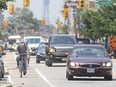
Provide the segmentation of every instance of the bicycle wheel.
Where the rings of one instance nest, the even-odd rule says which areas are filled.
[[[26,75],[27,71],[27,66],[23,61],[23,75]]]
[[[22,65],[22,61],[19,62],[19,68],[20,76],[22,79],[22,74],[23,70]]]

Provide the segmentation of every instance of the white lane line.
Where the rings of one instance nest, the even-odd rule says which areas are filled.
[[[14,84],[14,82],[12,80],[10,75],[6,76],[8,77],[8,81],[12,84]]]
[[[50,83],[48,79],[47,81],[47,79],[36,67],[35,70],[41,77],[50,87],[57,87],[55,86],[51,83]]]

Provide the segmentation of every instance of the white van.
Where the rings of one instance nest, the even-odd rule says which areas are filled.
[[[30,50],[30,54],[33,55],[37,54],[36,53],[36,51],[40,43],[42,42],[43,38],[40,36],[26,36],[22,39],[26,42],[27,42]]]
[[[21,36],[19,35],[10,35],[8,38],[7,45],[7,49],[13,51],[15,51],[17,46],[19,43],[21,39]]]

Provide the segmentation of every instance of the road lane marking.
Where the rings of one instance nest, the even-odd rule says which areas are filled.
[[[50,87],[57,87],[55,86],[51,83],[50,82],[37,68],[35,68],[35,70],[41,77]]]
[[[14,84],[14,82],[12,80],[10,75],[6,76],[8,77],[8,81],[12,84]]]

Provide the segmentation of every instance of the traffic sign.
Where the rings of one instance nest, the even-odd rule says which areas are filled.
[[[81,11],[79,12],[78,13],[77,11],[76,16],[78,16],[82,15],[83,12]]]
[[[98,4],[100,5],[113,6],[114,0],[98,0]]]
[[[78,2],[76,1],[67,1],[66,4],[66,6],[76,8],[78,4]]]

